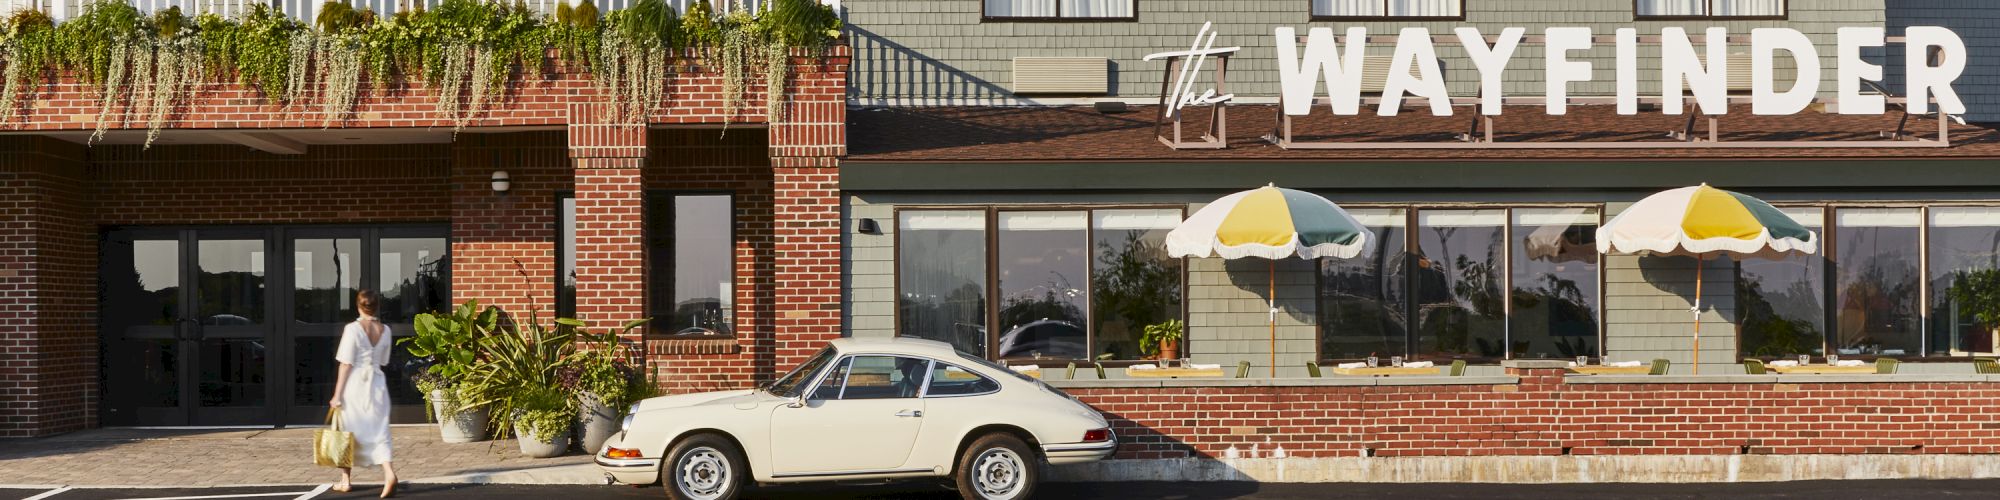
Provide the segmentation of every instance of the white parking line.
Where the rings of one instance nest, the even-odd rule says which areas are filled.
[[[293,500],[309,500],[322,494],[330,489],[332,483],[325,483],[319,485],[313,490],[297,497]]]
[[[196,500],[242,498],[271,497],[283,497],[310,498],[323,490],[309,491],[278,492],[268,493],[234,494],[196,496],[164,497],[136,498],[127,498],[118,500]]]
[[[70,490],[72,489],[71,487],[63,486],[29,497],[23,500],[41,500],[49,498]]]

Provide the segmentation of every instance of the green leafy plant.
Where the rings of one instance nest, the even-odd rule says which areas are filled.
[[[497,308],[479,308],[477,301],[468,301],[446,315],[426,313],[417,315],[413,321],[414,335],[397,341],[415,357],[431,359],[432,363],[417,380],[419,387],[427,401],[434,404],[434,389],[451,389],[450,399],[456,402],[451,407],[442,409],[439,418],[448,418],[459,411],[478,407],[467,403],[466,398],[457,391],[463,381],[471,375],[479,360],[478,339],[490,335],[495,329],[500,312]]]
[[[515,425],[531,433],[538,440],[544,443],[553,442],[555,437],[564,436],[575,422],[576,407],[571,397],[559,387],[531,386],[520,388],[511,398]]]
[[[577,390],[594,394],[605,406],[622,411],[634,401],[641,384],[638,369],[629,364],[630,348],[620,339],[651,318],[644,318],[626,322],[620,329],[596,335],[580,329],[577,334],[578,348],[571,364],[578,373]]]
[[[1143,331],[1139,341],[1141,352],[1149,356],[1153,356],[1159,354],[1159,347],[1164,343],[1173,343],[1178,342],[1183,338],[1185,325],[1181,320],[1171,319],[1162,322],[1146,326]]]
[[[2000,269],[1983,269],[1974,271],[1959,271],[1954,273],[1952,285],[1947,289],[1947,295],[1956,305],[1962,313],[1970,315],[1978,324],[1987,328],[2000,328]]]
[[[539,324],[532,310],[527,318],[515,317],[505,322],[493,334],[478,338],[476,342],[479,354],[461,389],[470,406],[483,406],[492,410],[494,415],[516,415],[518,410],[527,410],[529,401],[522,399],[525,394],[549,388],[563,389],[560,374],[573,360],[572,355],[575,351],[575,330],[583,323],[567,318],[558,318],[552,327]],[[504,426],[496,426],[495,433],[503,436],[509,430]]]

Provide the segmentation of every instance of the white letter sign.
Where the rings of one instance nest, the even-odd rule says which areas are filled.
[[[1698,58],[1684,29],[1677,27],[1663,28],[1661,39],[1662,51],[1662,95],[1663,111],[1670,116],[1682,114],[1685,95],[1691,91],[1703,114],[1719,115],[1727,113],[1727,76],[1729,69],[1726,44],[1727,34],[1726,28],[1714,27],[1706,30],[1705,57]]]
[[[1799,31],[1787,28],[1758,28],[1752,30],[1752,101],[1753,115],[1790,115],[1803,111],[1811,104],[1819,89],[1821,69],[1817,53],[1809,39]],[[1784,50],[1791,56],[1797,69],[1795,81],[1790,90],[1781,93],[1775,91],[1774,53],[1778,50]]]
[[[1279,27],[1275,34],[1281,87],[1286,115],[1307,115],[1314,100],[1320,76],[1324,75],[1333,113],[1337,115],[1358,115],[1366,29],[1358,27],[1350,28],[1347,33],[1348,46],[1343,54],[1336,54],[1339,49],[1330,28],[1320,27],[1312,28],[1309,32],[1303,59],[1298,54],[1297,38],[1292,28]]]
[[[1480,85],[1481,113],[1487,115],[1500,115],[1502,111],[1502,75],[1509,61],[1525,34],[1525,29],[1516,27],[1504,29],[1492,46],[1488,47],[1478,28],[1462,27],[1456,29],[1457,36],[1480,75]]]
[[[1405,92],[1426,98],[1434,116],[1452,116],[1449,95],[1443,80],[1429,32],[1426,28],[1414,27],[1401,30],[1383,90],[1383,98],[1378,107],[1378,116],[1395,116],[1401,108],[1402,97]],[[1413,63],[1420,76],[1412,79],[1410,72]]]
[[[1592,80],[1592,64],[1588,62],[1567,61],[1568,52],[1572,50],[1588,50],[1592,45],[1592,32],[1590,28],[1569,27],[1565,28],[1549,28],[1545,31],[1546,85],[1545,91],[1546,113],[1553,115],[1566,115],[1568,83],[1583,82]]]

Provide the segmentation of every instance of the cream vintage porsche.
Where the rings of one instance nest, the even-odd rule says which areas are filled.
[[[1118,443],[1104,416],[1087,405],[1035,379],[986,360],[960,354],[945,342],[900,339],[839,339],[780,378],[752,390],[723,391],[652,398],[634,405],[622,428],[598,452],[594,462],[616,481],[631,484],[662,484],[670,499],[724,500],[736,497],[750,480],[760,483],[945,478],[967,499],[1003,500],[1029,498],[1038,482],[1041,463],[1060,464],[1097,461],[1114,453]]]

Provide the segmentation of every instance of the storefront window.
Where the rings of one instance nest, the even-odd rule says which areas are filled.
[[[1747,257],[1735,259],[1735,301],[1741,324],[1740,349],[1742,355],[1758,357],[1788,357],[1800,354],[1823,354],[1826,337],[1825,320],[1825,281],[1824,266],[1826,252],[1824,248],[1813,254],[1792,253],[1781,258]],[[1782,212],[1808,229],[1823,235],[1824,215],[1821,207],[1781,208]]]
[[[1097,210],[1092,213],[1092,246],[1094,257],[1090,294],[1093,328],[1093,354],[1098,357],[1113,359],[1140,359],[1139,340],[1146,326],[1182,317],[1182,259],[1169,257],[1165,247],[1166,234],[1179,224],[1182,211],[1175,209],[1134,209],[1130,210]]]
[[[556,317],[574,318],[576,314],[576,201],[573,195],[565,194],[560,197],[557,245],[559,254],[556,296]]]
[[[1372,232],[1375,243],[1367,252],[1350,259],[1320,258],[1319,319],[1322,333],[1320,337],[1322,357],[1333,359],[1355,359],[1371,356],[1396,356],[1408,352],[1407,321],[1405,307],[1408,286],[1407,211],[1402,209],[1355,209],[1347,211]]]
[[[1930,292],[1931,298],[1929,352],[1942,355],[1966,355],[1996,352],[1994,329],[1980,326],[1963,304],[1952,299],[1951,289],[1963,281],[1967,283],[1995,283],[1994,276],[2000,275],[2000,208],[1986,207],[1936,207],[1929,210],[1930,223],[1928,239]],[[1968,289],[1978,293],[1993,293],[1977,289]]]
[[[1414,296],[1418,323],[1418,344],[1412,354],[1436,358],[1469,357],[1499,358],[1506,354],[1506,312],[1504,307],[1502,239],[1507,219],[1506,210],[1424,210],[1419,212],[1418,247]]]
[[[1312,15],[1317,18],[1458,18],[1463,16],[1464,0],[1312,0]]]
[[[1598,252],[1594,241],[1600,213],[1594,208],[1513,209],[1511,260],[1512,294],[1509,333],[1514,358],[1567,358],[1598,355]]]
[[[997,275],[1000,304],[999,317],[1000,332],[998,358],[1081,359],[1086,357],[1085,290],[1088,268],[1087,213],[1079,211],[1050,212],[1046,211],[999,212]]]
[[[897,233],[899,335],[949,342],[965,353],[986,354],[986,270],[987,254],[986,213],[982,211],[955,210],[951,211],[910,210],[899,213]]]
[[[671,335],[733,335],[734,215],[731,197],[726,194],[659,194],[650,197],[647,207],[647,251],[652,264],[648,295],[654,331]]]
[[[1837,321],[1835,343],[1836,353],[1898,356],[1922,353],[1921,320],[1918,304],[1920,297],[1920,210],[1915,208],[1836,209],[1835,249]]]

